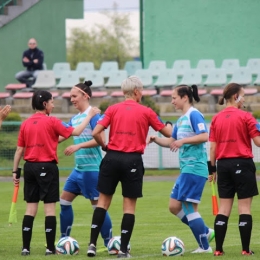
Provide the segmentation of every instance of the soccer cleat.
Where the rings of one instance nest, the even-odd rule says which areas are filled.
[[[128,252],[124,253],[121,251],[119,251],[117,257],[118,258],[131,258],[131,256]]]
[[[215,233],[214,229],[209,228],[209,232],[207,233],[207,237],[209,244],[215,237]]]
[[[50,255],[55,255],[57,253],[55,251],[51,251],[48,249],[46,249],[45,256]]]
[[[215,251],[214,254],[214,256],[223,256],[224,254],[224,252],[222,251]]]
[[[213,252],[211,247],[210,247],[207,249],[206,250],[201,248],[200,246],[199,248],[191,252],[192,253],[212,253]]]
[[[30,251],[28,251],[28,250],[24,248],[25,249],[22,249],[21,255],[24,256],[30,255]]]
[[[96,246],[93,244],[89,244],[87,252],[87,256],[89,257],[93,257],[96,256]]]
[[[250,250],[249,251],[248,253],[246,250],[243,250],[241,254],[244,255],[254,255],[254,252]]]

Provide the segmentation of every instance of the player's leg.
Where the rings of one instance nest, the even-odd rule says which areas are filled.
[[[80,186],[79,188],[78,181],[78,176],[82,175],[83,174],[79,172],[74,169],[71,173],[67,179],[60,197],[60,237],[69,236],[70,234],[73,223],[74,215],[72,204],[73,201],[77,195],[81,193]]]
[[[29,255],[30,253],[30,246],[32,235],[33,225],[34,219],[37,213],[38,207],[38,203],[27,203],[26,206],[26,211],[23,219],[22,226],[22,238],[23,240],[22,253],[20,254],[25,255]]]
[[[89,246],[87,252],[88,257],[92,257],[96,255],[96,245],[98,237],[100,231],[106,216],[107,211],[111,203],[112,198],[116,188],[119,181],[120,172],[118,170],[118,153],[113,151],[108,151],[105,156],[102,160],[100,167],[97,189],[99,192],[98,204],[93,214],[91,228],[90,241]]]
[[[97,206],[94,211],[92,218],[91,230],[90,239],[89,245],[87,253],[88,256],[91,257],[96,255],[96,247],[98,236],[100,232],[106,216],[107,211],[111,203],[111,202],[113,195],[107,195],[100,192]]]
[[[78,182],[82,193],[85,198],[90,200],[93,209],[95,210],[98,201],[99,193],[97,190],[97,186],[99,173],[98,171],[90,171],[86,172],[82,172],[82,181]],[[112,237],[112,224],[111,219],[108,212],[106,212],[105,218],[102,226],[100,232],[102,237],[104,241],[104,245],[106,248],[109,241]]]
[[[182,202],[177,199],[181,199],[181,197],[179,197],[179,190],[180,184],[181,182],[185,182],[185,176],[182,175],[182,174],[177,178],[176,182],[173,187],[172,190],[169,203],[169,211],[177,217],[185,224],[188,226],[189,226],[189,222],[185,213],[182,207]],[[214,238],[214,230],[212,229],[210,229],[205,225],[206,230],[207,238],[209,242]]]
[[[204,222],[198,210],[198,204],[200,201],[204,187],[205,183],[207,179],[203,177],[193,174],[183,173],[179,176],[178,185],[178,193],[174,194],[175,190],[173,188],[173,193],[170,198],[174,198],[182,202],[182,208],[185,214],[190,228],[193,234],[199,245],[199,248],[192,253],[209,253],[213,251],[209,245],[207,234],[208,228],[206,227]]]
[[[240,173],[237,179],[240,179],[236,182],[238,202],[239,222],[239,230],[241,239],[242,249],[242,255],[251,255],[255,253],[250,249],[250,244],[252,229],[252,222],[251,207],[253,196],[258,195],[258,191],[256,179],[256,173],[255,175],[256,170],[255,165],[252,159],[239,159],[239,166],[237,166],[236,173],[239,169]]]
[[[219,198],[219,210],[214,222],[215,238],[216,247],[215,250],[214,255],[218,256],[224,254],[223,246],[227,230],[229,217],[232,209],[235,193],[236,192],[235,187],[235,183],[233,179],[232,174],[233,169],[229,166],[234,164],[228,159],[223,160],[218,160],[217,171],[217,182]]]
[[[39,165],[41,169],[41,174],[38,175],[38,182],[40,186],[40,200],[44,201],[45,223],[45,234],[47,246],[45,255],[50,255],[55,254],[55,247],[56,229],[57,225],[56,214],[56,204],[59,200],[59,170],[56,163],[41,163]]]
[[[121,183],[122,187],[122,194],[124,198],[123,201],[123,211],[124,213],[121,224],[121,243],[120,250],[117,257],[130,257],[130,256],[127,250],[128,245],[130,241],[134,226],[135,222],[135,213],[137,198],[143,197],[142,192],[143,180],[144,170],[142,158],[141,154],[137,153],[128,154],[122,153],[120,157],[122,172],[120,178]]]
[[[72,228],[74,217],[73,209],[72,207],[72,203],[75,198],[77,195],[74,194],[63,190],[60,197],[60,237],[70,236],[70,233]]]
[[[56,228],[57,224],[56,217],[56,203],[44,203],[45,221],[45,233],[47,245],[45,254],[48,255],[55,254],[55,246]]]
[[[107,210],[103,224],[101,228],[100,233],[104,241],[104,245],[106,248],[109,241],[112,237],[112,222],[109,214]],[[97,201],[95,201],[91,200],[91,202],[93,210],[95,210],[97,205]]]
[[[23,219],[22,228],[22,236],[23,242],[22,251],[21,255],[29,255],[30,253],[30,246],[32,235],[33,225],[34,219],[37,213],[38,207],[38,203],[40,199],[39,192],[40,187],[39,186],[37,182],[36,175],[38,172],[38,164],[27,162],[25,162],[24,167],[24,200],[27,202],[26,207],[26,211]]]

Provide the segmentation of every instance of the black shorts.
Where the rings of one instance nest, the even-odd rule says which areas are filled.
[[[219,198],[234,198],[236,192],[238,199],[243,199],[252,197],[258,195],[258,191],[256,177],[256,170],[254,162],[251,158],[230,158],[226,159],[221,159],[217,161],[217,179]]]
[[[119,181],[121,182],[122,189],[122,193],[123,197],[134,198],[142,197],[142,191],[144,170],[142,156],[140,153],[127,153],[109,150],[103,159],[100,166],[100,170],[97,189],[100,192],[107,195],[113,195]]]
[[[59,172],[58,167],[56,163],[48,162],[26,162],[24,165],[24,200],[29,203],[36,203],[40,201],[44,201],[44,203],[53,203],[59,201]]]

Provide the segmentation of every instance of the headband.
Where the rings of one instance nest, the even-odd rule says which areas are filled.
[[[80,88],[76,86],[72,86],[82,92],[83,94],[87,95],[87,96],[90,100],[90,96],[84,91]]]

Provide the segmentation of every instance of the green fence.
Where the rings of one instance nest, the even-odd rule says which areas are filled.
[[[3,122],[2,128],[0,132],[0,175],[5,175],[11,173],[13,165],[13,161],[14,155],[16,148],[19,128],[21,123],[19,122]],[[178,153],[172,152],[167,148],[163,148],[153,143],[147,146],[143,155],[143,159],[145,168],[149,169],[160,169],[179,168]],[[69,156],[65,156],[64,153],[65,148],[73,143],[73,139],[70,138],[64,142],[60,143],[57,150],[58,154],[59,164],[58,164],[60,171],[66,174],[74,168],[74,155]],[[253,146],[254,160],[256,164],[258,171],[260,168],[260,149],[254,145]],[[148,135],[160,135],[160,133],[156,132],[150,128]],[[109,129],[107,129],[105,133],[106,133],[106,140],[108,140]],[[19,167],[23,167],[24,162],[22,159]],[[207,150],[209,155],[209,143],[207,143]],[[209,123],[207,123],[208,127],[209,129]]]

